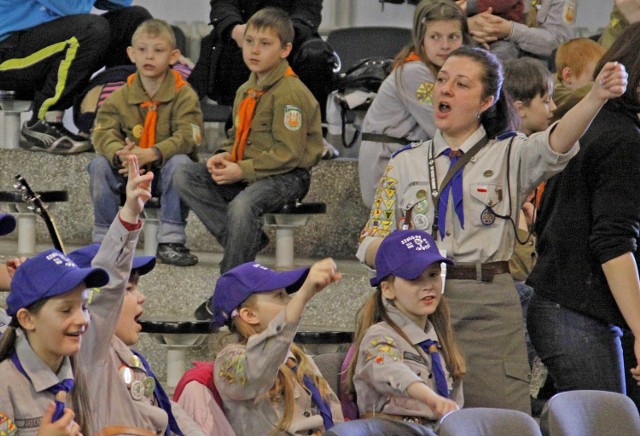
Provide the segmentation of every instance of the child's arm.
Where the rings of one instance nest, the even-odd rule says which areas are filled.
[[[131,264],[140,230],[129,230],[129,228],[139,225],[139,215],[142,211],[145,203],[151,196],[150,190],[153,173],[147,173],[140,176],[135,156],[130,156],[129,161],[129,168],[125,204],[110,227],[92,264],[93,267],[99,267],[108,271],[110,278],[108,285],[101,289],[93,291],[89,304],[91,315],[91,324],[80,352],[83,365],[102,365],[110,363],[106,356],[110,348],[111,338],[114,334],[131,268]]]
[[[621,96],[626,90],[628,77],[624,65],[614,62],[608,62],[601,70],[593,84],[591,91],[562,118],[556,125],[549,137],[550,148],[559,153],[567,153],[584,133],[607,100]]]
[[[422,382],[414,382],[407,389],[407,393],[410,397],[423,403],[432,410],[436,418],[439,419],[448,413],[459,409],[458,405],[453,400],[442,397]]]
[[[332,258],[327,258],[315,263],[311,268],[305,281],[299,291],[295,293],[291,300],[287,305],[285,311],[285,319],[287,323],[296,323],[300,321],[305,306],[308,301],[330,284],[339,281],[342,277],[341,273],[337,272],[337,267]]]

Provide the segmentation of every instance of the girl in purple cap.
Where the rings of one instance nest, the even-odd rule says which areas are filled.
[[[108,237],[113,240],[110,253],[105,253],[95,267],[80,268],[69,258],[57,250],[48,250],[25,261],[16,270],[11,282],[11,291],[7,298],[7,313],[12,319],[0,342],[0,434],[15,435],[94,435],[96,417],[83,371],[86,362],[78,358],[79,350],[92,346],[90,342],[82,343],[89,326],[88,289],[106,286],[110,283],[110,275],[117,266],[129,273],[131,259],[141,224],[139,216],[146,201],[151,197],[150,190],[153,173],[139,174],[137,160],[134,156],[129,159],[129,168],[126,202],[110,229]]]
[[[305,306],[312,297],[330,284],[342,279],[332,258],[315,262],[312,267],[279,273],[254,262],[242,264],[222,275],[217,282],[212,301],[214,316],[212,325],[217,327],[227,324],[232,332],[237,334],[239,342],[227,346],[219,353],[215,362],[214,381],[223,401],[225,413],[238,436],[262,434],[321,434],[343,419],[338,399],[311,359],[293,341]]]
[[[452,264],[452,261],[442,256],[431,236],[424,231],[414,230],[397,230],[383,240],[376,257],[376,275],[370,282],[376,289],[359,312],[354,346],[357,351],[349,367],[350,386],[355,390],[360,418],[385,418],[433,427],[439,418],[463,405],[461,380],[465,372],[465,364],[454,341],[448,307],[443,296],[444,285],[442,263]]]

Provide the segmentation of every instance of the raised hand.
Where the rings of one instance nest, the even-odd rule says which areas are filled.
[[[137,223],[138,219],[138,215],[142,212],[145,204],[152,196],[151,191],[151,185],[154,175],[151,171],[141,175],[138,165],[137,158],[134,154],[128,155],[128,178],[126,188],[126,201],[120,213],[121,218],[125,221],[131,223]]]
[[[592,87],[592,90],[600,99],[605,100],[619,97],[626,92],[628,75],[624,66],[617,62],[608,62],[603,67],[596,78]]]

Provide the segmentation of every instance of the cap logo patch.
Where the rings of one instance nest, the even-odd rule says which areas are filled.
[[[58,265],[64,265],[68,267],[76,267],[77,265],[72,261],[59,253],[52,253],[46,256],[46,260],[52,261]]]
[[[268,270],[268,268],[258,263],[256,263],[252,265],[254,268],[258,268],[262,270]]]
[[[418,251],[423,251],[427,250],[431,248],[430,243],[419,235],[412,235],[402,240],[400,243],[408,249]]]

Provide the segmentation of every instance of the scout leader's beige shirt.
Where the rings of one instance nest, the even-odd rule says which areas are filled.
[[[520,208],[528,194],[541,182],[560,172],[578,151],[577,142],[566,154],[560,154],[550,149],[549,136],[555,124],[546,130],[532,135],[528,138],[521,136],[514,137],[510,153],[507,146],[512,139],[490,140],[463,168],[463,191],[464,229],[460,224],[453,205],[451,188],[446,215],[446,223],[437,223],[446,233],[442,240],[440,233],[432,235],[437,242],[438,248],[446,251],[447,256],[461,263],[480,263],[510,260],[514,249],[514,230],[511,222],[497,217],[487,220],[485,212],[489,206],[499,215],[509,215],[516,224]],[[400,229],[410,214],[412,227],[431,233],[434,216],[434,207],[432,199],[428,163],[430,149],[433,145],[437,188],[441,188],[441,183],[450,167],[450,160],[444,152],[448,145],[438,129],[433,140],[412,144],[411,148],[400,152],[392,158],[378,186],[369,219],[361,234],[362,240],[357,256],[363,263],[366,250],[374,237],[384,237],[396,229]],[[486,134],[482,126],[461,145],[460,149],[466,153]]]
[[[49,404],[55,400],[55,395],[46,390],[65,379],[74,379],[69,357],[64,357],[62,366],[56,375],[33,350],[22,331],[18,329],[15,350],[23,368],[31,380],[27,379],[15,366],[9,357],[0,363],[0,434],[7,435],[19,434],[21,436],[37,435],[42,416]],[[67,407],[74,409],[68,396]],[[20,433],[12,433],[13,428]]]
[[[407,390],[410,385],[416,382],[422,382],[437,393],[435,380],[432,374],[432,358],[420,348],[418,344],[428,339],[439,340],[432,324],[428,321],[424,331],[390,303],[385,302],[385,306],[390,317],[412,342],[409,343],[384,321],[370,327],[365,334],[358,351],[358,360],[353,378],[360,415],[380,413],[402,416],[418,416],[436,422],[436,418],[432,410],[423,403],[408,396]],[[442,354],[441,360],[447,381],[449,392],[449,397],[457,403],[459,407],[463,407],[462,380],[453,381],[446,367]]]
[[[258,84],[256,73],[251,73],[249,80],[237,90],[233,112],[234,126],[230,131],[229,140],[223,144],[222,149],[231,153],[238,123],[238,110],[240,103],[249,89],[254,89],[267,91],[259,98],[250,128],[242,162],[238,162],[243,172],[245,181],[250,182],[269,176],[286,173],[297,168],[309,169],[319,161],[323,151],[323,144],[320,108],[315,98],[298,77],[284,76],[289,64],[284,60],[276,67]]]
[[[265,331],[249,338],[247,345],[235,344],[225,347],[218,355],[215,362],[214,381],[223,401],[226,416],[238,436],[252,436],[278,434],[307,435],[316,431],[324,432],[322,417],[312,401],[310,393],[302,386],[297,383],[294,395],[295,401],[292,422],[285,433],[278,433],[274,431],[284,411],[284,401],[271,402],[268,392],[275,383],[279,367],[289,358],[294,358],[289,350],[299,323],[291,324],[285,322],[285,311],[283,309],[269,324]],[[343,422],[343,417],[340,404],[335,394],[330,392],[330,405],[334,423]],[[309,356],[310,367],[317,374],[321,374]]]
[[[80,359],[87,374],[86,379],[94,411],[94,425],[98,431],[111,426],[125,426],[142,428],[163,435],[168,425],[168,418],[166,412],[155,404],[152,393],[148,392],[140,397],[139,385],[133,386],[133,381],[141,381],[143,387],[147,375],[138,359],[133,359],[133,354],[120,339],[114,335],[130,273],[132,259],[140,230],[128,232],[117,218],[112,224],[102,243],[99,251],[92,263],[92,267],[100,267],[110,272],[110,281],[108,285],[94,292],[90,300],[91,324],[80,352]],[[187,417],[183,421],[179,410],[173,410],[178,423],[185,435],[203,435],[201,429]],[[123,380],[131,375],[130,384]],[[130,369],[131,373],[126,375],[126,368]]]

